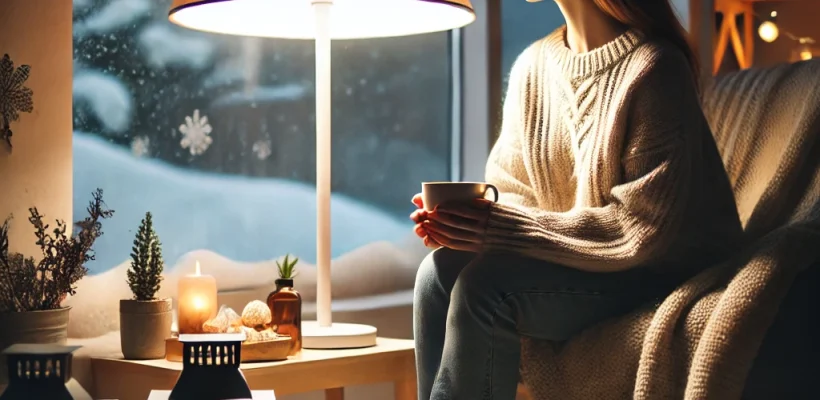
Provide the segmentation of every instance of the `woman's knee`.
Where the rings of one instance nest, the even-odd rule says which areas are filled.
[[[439,292],[449,293],[456,281],[461,270],[474,258],[474,254],[443,248],[439,248],[429,253],[421,263],[417,272],[415,287],[416,296],[422,295],[423,296]]]
[[[505,268],[510,261],[509,256],[493,253],[483,253],[472,260],[469,264],[464,267],[459,275],[452,291],[452,301],[458,301],[463,305],[475,305],[502,296],[509,279],[509,269]]]
[[[499,312],[498,308],[505,298],[503,291],[504,282],[503,268],[499,268],[497,257],[483,254],[477,257],[462,270],[452,290],[450,298],[450,321],[457,326],[472,327],[478,322],[490,323],[494,315]]]

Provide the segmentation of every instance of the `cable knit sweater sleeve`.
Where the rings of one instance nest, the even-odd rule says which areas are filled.
[[[658,55],[628,89],[632,94],[625,103],[627,122],[620,137],[624,145],[615,147],[622,150],[621,159],[621,171],[613,172],[618,178],[601,207],[575,207],[565,212],[553,212],[521,204],[500,203],[493,206],[486,233],[486,248],[514,252],[584,270],[601,272],[616,271],[651,264],[667,250],[680,231],[682,219],[686,218],[686,195],[692,180],[692,154],[702,133],[696,130],[705,129],[694,82],[683,57],[663,57]]]

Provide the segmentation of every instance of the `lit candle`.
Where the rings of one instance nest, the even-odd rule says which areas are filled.
[[[199,333],[203,333],[203,323],[216,316],[217,310],[217,291],[215,279],[211,276],[201,274],[199,262],[197,260],[195,274],[180,278],[178,286],[178,317],[177,326],[180,334]]]

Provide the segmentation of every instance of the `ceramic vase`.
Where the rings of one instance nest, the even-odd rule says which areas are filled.
[[[166,340],[171,334],[171,327],[173,320],[172,302],[170,298],[158,300],[142,301],[129,299],[120,301],[120,328],[121,348],[125,359],[135,360],[158,359],[165,357]]]
[[[70,306],[58,309],[52,310],[17,312],[0,313],[0,352],[13,344],[23,343],[36,344],[57,344],[66,345]],[[0,384],[7,384],[7,366],[4,356],[0,355]]]

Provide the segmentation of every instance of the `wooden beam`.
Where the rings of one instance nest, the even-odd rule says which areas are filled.
[[[715,0],[714,7],[714,12],[723,14],[723,19],[718,34],[718,44],[715,49],[712,70],[714,75],[718,73],[726,52],[729,42],[731,42],[732,48],[741,69],[745,69],[751,67],[753,62],[754,40],[754,33],[753,28],[754,22],[753,1],[749,0]],[[740,31],[737,25],[737,20],[741,15],[743,18],[744,30],[743,39],[741,39]]]

